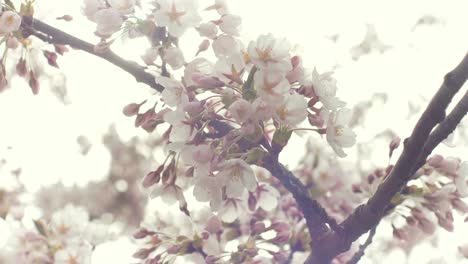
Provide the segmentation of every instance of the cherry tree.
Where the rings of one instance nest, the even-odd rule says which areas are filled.
[[[21,221],[24,187],[17,176],[14,189],[0,190],[0,215],[7,220],[12,235],[0,253],[6,263],[90,263],[93,252],[98,246],[123,234],[132,237],[137,247],[133,255],[134,263],[357,263],[371,246],[378,226],[387,225],[393,236],[380,243],[380,257],[395,247],[410,251],[420,240],[429,239],[439,229],[454,231],[455,211],[467,222],[468,170],[466,156],[453,157],[433,153],[434,149],[454,133],[468,111],[468,93],[461,88],[468,77],[468,53],[441,79],[442,83],[415,124],[411,134],[387,137],[389,163],[364,170],[359,159],[350,168],[340,161],[360,140],[355,130],[365,107],[351,106],[338,97],[338,79],[333,72],[307,66],[288,40],[266,32],[247,42],[241,38],[241,14],[232,14],[226,0],[216,0],[204,6],[193,0],[83,0],[81,12],[92,24],[90,30],[100,39],[94,43],[87,42],[35,17],[35,0],[14,1],[5,0],[1,3],[0,26],[3,54],[0,75],[0,91],[17,88],[10,85],[13,78],[23,78],[36,96],[41,96],[44,67],[59,67],[60,58],[81,50],[118,67],[115,74],[130,74],[138,82],[152,89],[153,93],[137,102],[128,102],[122,113],[136,126],[153,136],[148,140],[122,144],[114,128],[110,128],[104,141],[112,156],[112,170],[106,182],[91,184],[85,190],[56,185],[38,192],[34,198],[45,214],[34,221],[31,229]],[[113,44],[122,39],[142,39],[147,45],[140,58],[126,59],[113,52]],[[285,149],[295,137],[303,139],[306,151],[294,169],[280,162]],[[163,213],[154,207],[145,218],[145,202],[156,199],[175,210]],[[162,153],[163,159],[146,158],[139,151],[142,145]],[[57,23],[73,23],[73,17],[66,14],[57,18]],[[460,244],[458,250],[462,257],[468,258],[468,244]],[[194,57],[182,48],[183,40],[197,51]],[[81,150],[85,155],[89,147],[85,138],[79,138]],[[72,205],[74,200],[88,199],[85,206]],[[351,174],[359,174],[359,181],[351,182],[346,177]],[[366,38],[375,38],[375,33],[370,26]],[[110,222],[119,222],[126,225],[111,228]],[[102,216],[110,213],[116,216],[110,221]],[[57,201],[53,196],[59,192],[64,199]],[[457,93],[461,96],[448,108]],[[183,38],[196,31],[197,37]],[[11,171],[11,175],[19,175],[21,171]],[[123,190],[117,193],[110,185]]]

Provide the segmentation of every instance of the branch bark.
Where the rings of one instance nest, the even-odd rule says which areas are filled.
[[[86,52],[90,54],[101,58],[111,63],[134,76],[137,82],[145,83],[152,88],[160,92],[165,88],[158,84],[157,84],[153,75],[145,71],[145,68],[134,62],[125,60],[110,50],[103,53],[97,53],[94,49],[94,45],[73,36],[41,21],[30,17],[23,17],[22,23],[23,35],[32,35],[46,42],[62,45],[68,45],[72,47]]]
[[[384,216],[387,208],[391,204],[391,200],[407,183],[415,171],[420,168],[432,150],[450,133],[454,130],[456,126],[467,113],[467,98],[466,94],[449,116],[445,119],[445,111],[454,96],[460,89],[468,78],[468,55],[467,53],[458,66],[446,75],[443,82],[417,123],[410,137],[405,140],[403,152],[392,170],[367,203],[357,207],[351,215],[340,224],[343,229],[343,234],[330,233],[324,238],[322,243],[316,243],[306,262],[308,264],[315,264],[330,263],[333,258],[339,254],[348,250],[353,242],[379,223]],[[440,125],[431,133],[434,127],[440,123]]]

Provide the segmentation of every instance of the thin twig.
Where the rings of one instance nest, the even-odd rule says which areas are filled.
[[[359,249],[347,263],[348,264],[357,264],[360,259],[361,259],[365,252],[365,251],[367,248],[372,242],[376,232],[376,227],[375,227],[371,229],[367,238],[364,244],[360,245]]]
[[[101,58],[113,64],[134,76],[137,81],[148,85],[154,89],[160,92],[165,88],[156,83],[153,75],[145,71],[145,68],[134,62],[125,60],[111,51],[100,53],[95,52],[94,45],[64,32],[41,21],[30,17],[23,17],[22,23],[23,33],[28,35],[32,35],[46,42],[49,42],[53,44],[68,45],[76,49],[82,50],[88,53]]]

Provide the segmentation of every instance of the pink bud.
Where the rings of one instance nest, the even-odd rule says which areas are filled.
[[[177,254],[180,250],[182,247],[182,245],[178,244],[176,245],[172,245],[167,249],[167,253],[172,254]]]
[[[219,232],[222,228],[221,222],[220,221],[217,216],[211,216],[208,220],[204,229],[210,233],[214,234]]]
[[[468,213],[468,206],[463,200],[456,198],[451,201],[453,207],[458,211],[462,213]]]
[[[57,20],[63,20],[67,22],[74,20],[73,19],[73,17],[69,15],[65,15],[61,17],[57,17]]]
[[[218,258],[212,255],[209,255],[205,257],[205,262],[208,264],[216,264],[218,259]]]
[[[133,233],[133,237],[136,239],[141,239],[145,237],[149,234],[147,230],[144,228],[139,228],[138,230]]]
[[[278,232],[275,238],[273,239],[272,240],[273,243],[282,244],[284,244],[288,242],[289,240],[289,235],[290,237],[289,229],[288,231],[284,231]]]
[[[33,71],[30,71],[29,81],[29,85],[34,95],[37,95],[39,91],[39,83]]]
[[[203,103],[201,102],[192,101],[184,105],[184,106],[183,110],[191,115],[191,116],[195,116],[199,114],[204,110]]]
[[[151,248],[144,248],[140,249],[135,253],[133,255],[134,258],[142,259],[146,259],[150,253],[154,251],[156,249],[153,247]]]
[[[68,51],[68,49],[65,45],[55,44],[54,43],[54,48],[55,52],[61,55],[65,54],[64,53]]]
[[[20,58],[16,66],[16,70],[19,76],[24,77],[27,75],[27,71],[26,60],[24,58]]]
[[[393,153],[394,150],[399,147],[399,146],[401,142],[401,138],[397,137],[395,138],[390,142],[389,147],[389,157],[391,157]]]
[[[282,263],[287,261],[288,259],[288,255],[290,255],[286,252],[282,251],[278,252],[273,253],[273,257],[276,262],[278,263]]]
[[[210,45],[210,41],[208,39],[204,39],[199,45],[198,50],[195,56],[196,56],[200,53],[207,50],[208,49]]]
[[[249,192],[248,202],[248,206],[249,210],[254,211],[255,211],[257,204],[257,200],[255,196],[251,193]]]
[[[288,224],[284,222],[274,222],[273,224],[272,222],[271,228],[278,232],[287,231],[291,228],[290,227],[289,224]]]
[[[211,76],[206,75],[198,73],[194,73],[191,77],[194,82],[199,86],[203,88],[211,89],[216,88],[224,87],[224,82],[220,81],[217,77]]]
[[[19,42],[18,41],[15,37],[8,37],[7,41],[6,42],[6,46],[10,49],[15,49],[19,46]]]
[[[400,229],[394,228],[393,231],[393,236],[401,240],[406,240],[404,241],[408,240],[408,234],[404,229]]]
[[[252,235],[256,235],[262,233],[266,230],[265,225],[263,222],[256,222],[253,226],[251,230],[252,234]]]
[[[123,112],[124,115],[130,117],[138,114],[140,106],[143,104],[131,103],[124,107]]]
[[[308,120],[309,122],[312,126],[321,127],[323,126],[325,121],[323,119],[321,116],[316,114],[314,115],[309,114],[308,116]]]
[[[49,65],[53,66],[54,67],[59,68],[57,61],[58,55],[54,52],[46,51],[46,49],[43,53],[47,60]]]
[[[150,172],[143,178],[142,184],[144,188],[148,188],[157,183],[158,183],[161,177],[161,172],[164,168],[164,165],[160,165],[157,169],[157,170]]]
[[[295,68],[300,65],[300,64],[302,61],[301,57],[296,55],[297,56],[293,56],[291,59],[291,63],[293,68]]]
[[[434,155],[430,158],[427,160],[428,165],[429,165],[433,167],[439,167],[443,161],[444,159],[441,155],[435,154],[437,155]]]
[[[99,53],[97,54],[102,54],[108,52],[110,49],[110,47],[113,42],[114,41],[106,42],[105,40],[101,40],[99,43],[94,46],[94,52]]]

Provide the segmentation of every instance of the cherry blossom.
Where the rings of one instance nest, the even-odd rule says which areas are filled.
[[[315,94],[316,94],[326,110],[334,111],[338,108],[345,106],[345,103],[337,98],[336,95],[337,88],[336,84],[336,80],[330,76],[334,73],[330,72],[319,74],[314,67],[312,74],[312,83]]]
[[[258,186],[256,191],[257,197],[257,207],[261,207],[262,209],[267,211],[271,211],[277,207],[278,203],[278,198],[280,197],[280,193],[275,188],[270,185],[264,184]]]
[[[96,12],[94,16],[94,19],[97,24],[96,32],[99,36],[103,36],[104,37],[109,36],[118,31],[119,31],[121,26],[124,21],[121,16],[121,15],[118,11],[118,10],[112,8],[109,8],[105,9],[101,9]]]
[[[206,23],[202,23],[197,27],[198,33],[199,31],[200,36],[210,38],[208,39],[212,39],[216,38],[218,31],[218,27],[212,22],[208,22]]]
[[[197,7],[195,1],[189,0],[158,0],[160,7],[154,14],[155,19],[158,26],[166,26],[170,34],[175,37],[179,37],[190,27],[196,27],[200,23],[201,19],[197,11]]]
[[[251,116],[253,112],[253,108],[251,104],[247,101],[243,99],[239,99],[234,102],[234,103],[230,105],[228,109],[231,114],[236,121],[240,123],[243,123],[248,120]]]
[[[275,115],[277,120],[281,122],[290,126],[294,126],[297,125],[306,119],[307,115],[307,102],[305,98],[301,95],[294,93],[294,94],[286,96],[284,100],[281,104],[277,109]]]
[[[225,33],[229,35],[235,36],[239,36],[240,29],[241,23],[241,18],[238,16],[230,14],[225,14],[227,15],[222,16],[220,20],[219,28]]]
[[[330,115],[327,123],[326,136],[328,142],[338,156],[343,157],[347,157],[343,150],[343,148],[348,148],[355,144],[356,140],[356,135],[348,126],[351,116],[351,109],[343,108],[336,111],[333,111]]]
[[[127,14],[134,10],[133,9],[136,3],[136,0],[107,0],[107,1],[112,8],[117,10],[122,14]]]
[[[257,185],[254,173],[252,169],[244,160],[238,159],[231,159],[226,161],[220,165],[220,172],[216,175],[223,181],[226,186],[226,195],[231,198],[240,197],[243,193],[245,188],[249,191],[254,191]]]
[[[286,72],[291,70],[292,66],[290,62],[290,46],[289,42],[285,39],[275,39],[271,33],[266,35],[260,35],[257,40],[249,43],[248,47],[248,51],[249,57],[252,61],[258,68],[263,69],[268,68],[272,70],[275,70],[286,73]]]
[[[1,13],[0,18],[0,33],[3,34],[11,33],[12,32],[18,30],[21,24],[21,16],[16,13],[17,12],[6,10]]]
[[[212,210],[217,211],[220,207],[222,203],[222,182],[218,176],[203,176],[201,177],[196,177],[194,187],[193,194],[196,199],[201,202],[210,202],[210,207],[211,205]]]
[[[191,126],[185,122],[186,120],[186,113],[182,109],[178,108],[173,111],[169,111],[164,114],[164,121],[172,125],[172,128],[168,139],[172,142],[185,142],[191,139],[193,135],[193,130]]]
[[[181,50],[177,47],[172,46],[167,48],[162,52],[162,57],[164,61],[170,65],[174,70],[180,69],[185,63],[184,55],[183,54]]]
[[[255,73],[254,80],[256,90],[258,94],[264,101],[272,104],[276,104],[282,102],[284,98],[288,93],[290,89],[290,85],[285,76],[281,74],[281,72],[269,70],[263,71],[262,70]]]
[[[215,64],[214,69],[216,76],[227,83],[235,83],[241,85],[243,82],[242,78],[245,71],[245,63],[241,54],[239,53],[234,53],[229,56],[225,57],[220,57]]]
[[[156,76],[155,79],[156,82],[166,88],[164,90],[161,94],[162,99],[164,103],[172,107],[186,104],[188,101],[188,97],[185,90],[184,86],[180,82],[170,78],[162,76]]]
[[[238,41],[233,37],[229,35],[223,34],[222,35],[218,35],[212,44],[212,48],[214,52],[217,57],[229,56],[236,53],[239,53],[240,49],[240,45]]]
[[[81,9],[82,14],[86,16],[89,20],[94,21],[95,21],[95,15],[98,10],[106,8],[105,1],[103,0],[84,0],[82,4]]]

